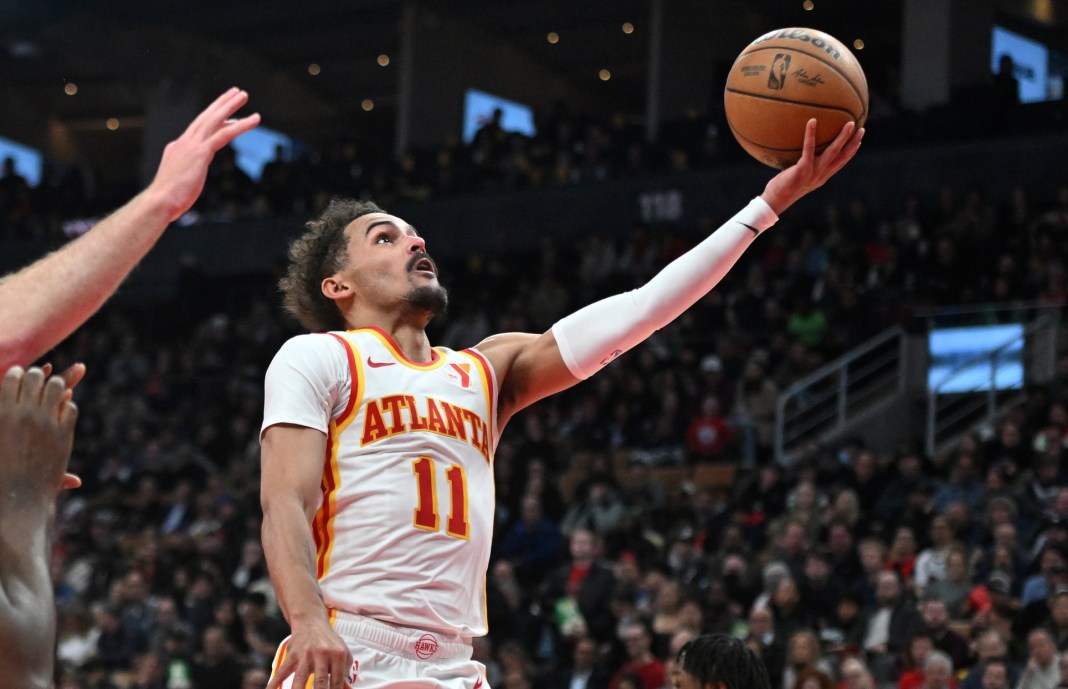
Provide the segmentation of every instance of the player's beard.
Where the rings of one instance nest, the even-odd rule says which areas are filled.
[[[413,287],[406,296],[405,300],[412,309],[428,313],[432,316],[442,314],[446,311],[448,303],[448,291],[440,285],[424,285]]]

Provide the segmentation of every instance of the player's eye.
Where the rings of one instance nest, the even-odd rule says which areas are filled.
[[[386,243],[392,242],[392,238],[387,234],[380,234],[374,239],[374,243],[378,244],[379,243],[388,242]]]

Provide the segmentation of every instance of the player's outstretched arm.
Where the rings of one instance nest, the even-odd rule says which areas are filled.
[[[509,333],[489,338],[477,347],[490,359],[501,383],[499,418],[501,425],[516,411],[587,378],[679,316],[718,283],[757,236],[776,222],[779,214],[802,197],[823,185],[857,153],[865,130],[854,131],[854,123],[847,123],[833,142],[819,155],[815,154],[815,119],[806,124],[804,151],[799,161],[770,179],[763,193],[706,239],[668,265],[641,288],[596,302],[558,321],[551,330],[540,335]]]
[[[80,238],[0,281],[0,372],[14,365],[28,365],[68,336],[98,309],[156,242],[168,225],[191,207],[203,189],[209,165],[215,153],[234,139],[259,124],[259,114],[233,120],[229,118],[249,100],[246,92],[233,88],[220,96],[193,121],[183,134],[166,147],[154,179],[147,188]]]
[[[319,430],[290,424],[275,424],[265,429],[261,444],[261,502],[263,510],[262,541],[270,577],[291,632],[284,660],[274,671],[267,689],[277,689],[288,676],[293,675],[292,687],[304,687],[312,674],[316,679],[315,686],[341,689],[353,661],[346,644],[333,630],[318,585],[311,523],[321,497],[322,458],[326,450],[326,435]],[[328,675],[331,684],[324,683]]]
[[[49,565],[56,496],[64,482],[64,475],[71,453],[77,409],[71,401],[71,392],[62,376],[49,376],[40,368],[13,367],[5,373],[0,386],[0,493],[0,673],[6,686],[44,687],[52,685],[55,620],[52,585]]]

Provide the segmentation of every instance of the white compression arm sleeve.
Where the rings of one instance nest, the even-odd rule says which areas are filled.
[[[777,221],[778,217],[766,202],[758,196],[726,223],[695,247],[672,262],[640,288],[604,299],[581,309],[555,323],[552,330],[563,359],[569,370],[576,378],[586,379],[623,353],[627,351],[676,318],[717,284],[759,234]]]

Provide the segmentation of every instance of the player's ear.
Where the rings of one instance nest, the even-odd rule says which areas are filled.
[[[347,282],[336,275],[334,275],[324,279],[321,284],[321,291],[326,298],[337,301],[354,295],[351,287]]]

